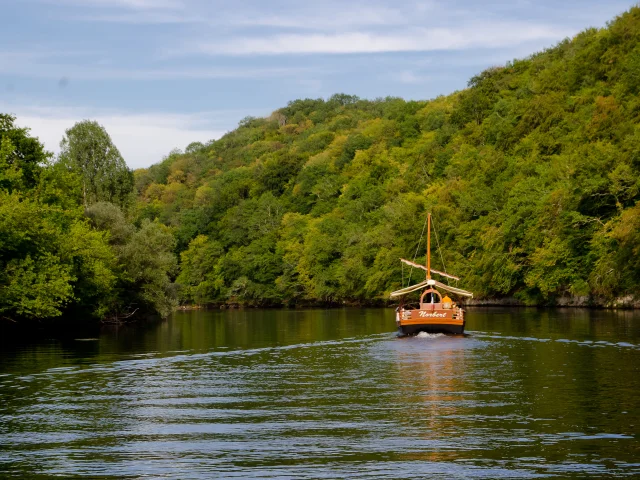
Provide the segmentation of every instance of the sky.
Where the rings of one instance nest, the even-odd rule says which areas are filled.
[[[326,98],[338,92],[368,98],[395,96],[416,100],[428,99],[464,88],[471,77],[485,69],[548,48],[588,27],[601,27],[636,3],[628,1],[574,0],[484,0],[413,1],[395,0],[339,1],[259,0],[0,0],[0,112],[15,113],[18,125],[30,127],[50,151],[57,152],[65,130],[82,119],[96,120],[105,127],[130,168],[146,167],[161,160],[174,148],[184,149],[190,142],[217,139],[247,116],[264,116],[298,98]]]

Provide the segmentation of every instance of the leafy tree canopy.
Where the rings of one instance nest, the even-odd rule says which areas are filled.
[[[60,145],[61,149],[59,161],[73,171],[79,174],[82,184],[82,196],[85,207],[95,202],[104,201],[112,202],[122,206],[128,203],[130,194],[133,188],[133,175],[105,129],[95,121],[85,120],[77,123],[67,131]]]
[[[30,137],[28,129],[17,128],[11,115],[0,115],[0,286],[0,320],[16,322],[51,319],[64,316],[86,319],[120,318],[132,312],[168,314],[175,299],[172,280],[175,268],[174,239],[165,226],[144,221],[138,229],[127,219],[119,206],[111,203],[93,203],[85,213],[81,188],[86,177],[63,160],[54,164],[48,162],[50,156],[36,138]],[[91,182],[103,182],[105,174],[112,182],[131,176],[119,157],[112,165],[101,165],[96,154],[88,164],[103,177],[91,177]],[[102,195],[114,196],[123,202],[126,189],[110,186],[112,195],[100,183],[95,183],[96,187],[88,197],[94,202]],[[117,151],[109,147],[106,152],[113,157]],[[84,129],[70,129],[71,137]],[[75,150],[70,146],[65,155]]]

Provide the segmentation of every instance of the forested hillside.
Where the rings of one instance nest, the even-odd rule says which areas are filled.
[[[603,29],[590,29],[543,52],[487,70],[469,80],[469,89],[429,101],[406,101],[395,97],[370,101],[347,95],[293,101],[267,118],[246,118],[235,130],[206,145],[195,143],[148,169],[135,172],[138,218],[159,219],[174,231],[181,268],[177,281],[184,303],[226,303],[266,305],[312,302],[367,302],[387,298],[390,291],[400,287],[403,277],[399,257],[413,258],[427,212],[433,212],[446,269],[464,278],[462,284],[481,298],[513,297],[529,304],[552,304],[562,297],[587,297],[599,304],[640,292],[640,11],[636,6]],[[424,260],[424,241],[416,260]]]
[[[425,243],[421,237],[427,212],[432,212],[438,236],[433,238],[434,266],[464,278],[460,286],[473,291],[478,299],[514,298],[526,304],[555,304],[571,299],[596,305],[640,304],[640,8],[636,6],[603,29],[590,29],[548,50],[480,73],[469,81],[468,89],[428,101],[406,101],[397,97],[369,101],[341,94],[325,99],[296,100],[265,118],[245,118],[235,130],[208,144],[192,143],[184,152],[174,151],[158,165],[131,173],[106,131],[95,122],[83,121],[67,130],[56,159],[11,115],[0,114],[0,320],[13,322],[69,316],[117,321],[147,313],[169,314],[178,299],[184,304],[236,304],[254,306],[388,302],[388,292],[421,278],[421,273],[402,268],[399,257],[424,261]]]

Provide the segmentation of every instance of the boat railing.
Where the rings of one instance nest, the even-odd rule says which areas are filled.
[[[423,303],[417,303],[403,304],[402,309],[406,311],[409,310],[448,310],[450,309],[455,311],[460,308],[454,303],[448,303],[450,302],[442,303],[443,302],[435,303],[429,303],[427,302]]]

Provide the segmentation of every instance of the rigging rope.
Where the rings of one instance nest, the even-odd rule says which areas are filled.
[[[423,225],[423,227],[417,248],[412,261],[415,262],[421,243],[428,220],[428,214]],[[410,284],[412,271],[413,271],[413,267],[411,267],[409,274],[408,281],[408,285]]]
[[[433,221],[433,216],[432,218],[432,222],[437,244],[438,252],[439,252],[444,271],[446,274],[447,272],[445,264],[439,242],[437,231],[435,228],[435,224]],[[446,281],[448,285],[449,284],[449,280],[447,279]]]

